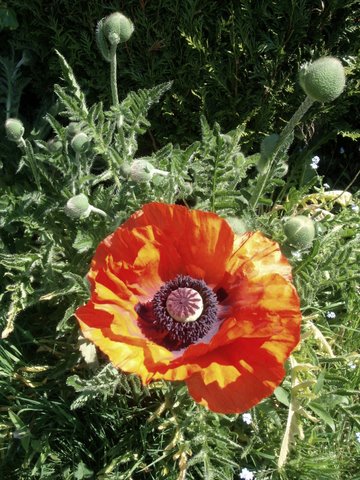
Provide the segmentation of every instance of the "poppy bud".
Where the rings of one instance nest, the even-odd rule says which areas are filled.
[[[343,91],[345,86],[345,74],[344,69],[340,61],[334,57],[322,57],[312,63],[305,64],[300,71],[299,78],[300,85],[307,95],[314,100],[321,102],[330,102],[337,98]]]
[[[61,141],[58,137],[54,137],[54,138],[49,139],[47,143],[48,150],[52,153],[55,153],[61,150],[62,146],[62,142]]]
[[[81,130],[78,122],[70,122],[68,126],[67,127],[67,133],[70,138],[73,138],[76,134],[81,132]]]
[[[68,200],[65,208],[65,212],[69,217],[74,218],[84,218],[89,215],[91,211],[91,207],[89,203],[88,199],[86,195],[81,193],[81,194],[75,196]]]
[[[274,133],[265,137],[262,141],[260,146],[260,150],[261,156],[256,166],[259,172],[262,173],[264,172],[268,163],[268,161],[272,154],[279,139],[279,135]]]
[[[5,125],[6,132],[8,140],[12,141],[13,142],[19,142],[22,138],[25,130],[23,125],[21,121],[17,119],[13,118],[10,118],[6,120]]]
[[[102,26],[104,35],[107,39],[112,45],[122,43],[127,41],[131,36],[134,30],[134,26],[132,22],[125,16],[119,12],[115,12],[104,19],[103,25]]]
[[[232,229],[237,235],[241,235],[249,230],[249,229],[246,223],[240,218],[231,216],[229,217],[225,217],[226,220],[229,224]]]
[[[71,145],[73,149],[76,153],[82,153],[86,151],[89,145],[89,140],[88,136],[84,133],[82,132],[78,132],[73,138],[71,142]]]
[[[151,163],[146,160],[142,159],[138,159],[133,161],[131,165],[130,164],[129,175],[130,179],[136,182],[141,183],[147,182],[151,180],[155,174],[166,176],[168,175],[168,172],[156,169]]]
[[[309,218],[303,215],[299,215],[291,218],[285,223],[284,228],[284,232],[290,244],[298,248],[305,248],[311,245],[314,239],[315,235],[315,229],[314,222]]]

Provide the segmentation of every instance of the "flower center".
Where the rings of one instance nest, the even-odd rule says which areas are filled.
[[[180,350],[204,338],[218,319],[218,298],[211,288],[202,280],[195,279],[189,276],[179,275],[174,279],[167,282],[162,286],[151,301],[144,304],[139,304],[134,308],[138,314],[139,325],[146,337],[170,350]]]
[[[166,308],[170,316],[175,320],[179,322],[192,322],[197,320],[201,315],[204,307],[202,298],[198,291],[192,288],[185,287],[172,291],[169,295],[166,301]]]

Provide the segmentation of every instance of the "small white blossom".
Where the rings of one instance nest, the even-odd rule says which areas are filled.
[[[326,313],[327,318],[332,319],[336,318],[336,316],[335,312],[331,311],[330,311]]]
[[[244,422],[245,423],[249,425],[252,423],[252,415],[249,413],[244,413],[242,416],[242,418]]]
[[[247,469],[248,468],[243,468],[240,474],[240,479],[245,480],[254,480],[254,474]],[[360,431],[359,434],[360,436]]]
[[[302,256],[301,252],[297,250],[296,250],[292,252],[292,256],[297,260],[301,260]]]
[[[348,368],[352,370],[356,369],[356,364],[353,362],[349,362],[348,364]]]
[[[311,162],[310,167],[315,170],[318,168],[318,165],[320,161],[320,158],[318,156],[314,156],[311,160]]]
[[[320,161],[320,157],[318,156],[314,156],[311,160],[311,162],[315,164],[316,165],[318,165]]]
[[[345,149],[342,147],[341,146],[339,150],[340,154],[344,154],[345,153]]]
[[[325,189],[330,189],[330,185],[328,183],[324,183],[323,186]]]
[[[360,432],[356,432],[355,434],[356,438],[356,439],[360,444]]]
[[[359,213],[359,206],[354,204],[351,205],[351,210],[356,213]]]

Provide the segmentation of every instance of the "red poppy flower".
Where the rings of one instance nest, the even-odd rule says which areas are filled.
[[[76,312],[83,334],[103,351],[116,367],[126,372],[139,374],[144,384],[154,380],[185,381],[191,396],[199,403],[216,412],[237,413],[245,411],[273,392],[284,376],[284,363],[299,340],[301,318],[297,293],[291,282],[291,270],[278,245],[258,232],[236,236],[225,220],[212,213],[188,209],[182,206],[150,203],[134,214],[98,246],[88,276],[91,286],[91,299]]]

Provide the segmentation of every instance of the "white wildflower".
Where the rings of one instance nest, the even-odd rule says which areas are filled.
[[[245,423],[249,425],[252,423],[252,415],[249,413],[245,413],[242,415],[242,419],[244,422]]]
[[[356,213],[359,213],[359,206],[354,204],[351,205],[351,210]]]
[[[331,311],[330,311],[326,313],[327,318],[332,319],[336,318],[336,316],[335,312]]]
[[[311,162],[310,167],[316,170],[318,167],[318,163],[319,165],[320,160],[319,156],[314,156],[311,160]]]
[[[349,362],[347,365],[350,370],[352,370],[356,369],[356,364],[353,362]]]
[[[245,480],[254,480],[254,474],[247,469],[248,468],[243,468],[240,474],[240,479]],[[359,440],[360,442],[360,438],[359,436]],[[360,436],[360,431],[359,434]]]
[[[360,432],[356,432],[355,434],[356,438],[356,439],[360,444]]]

